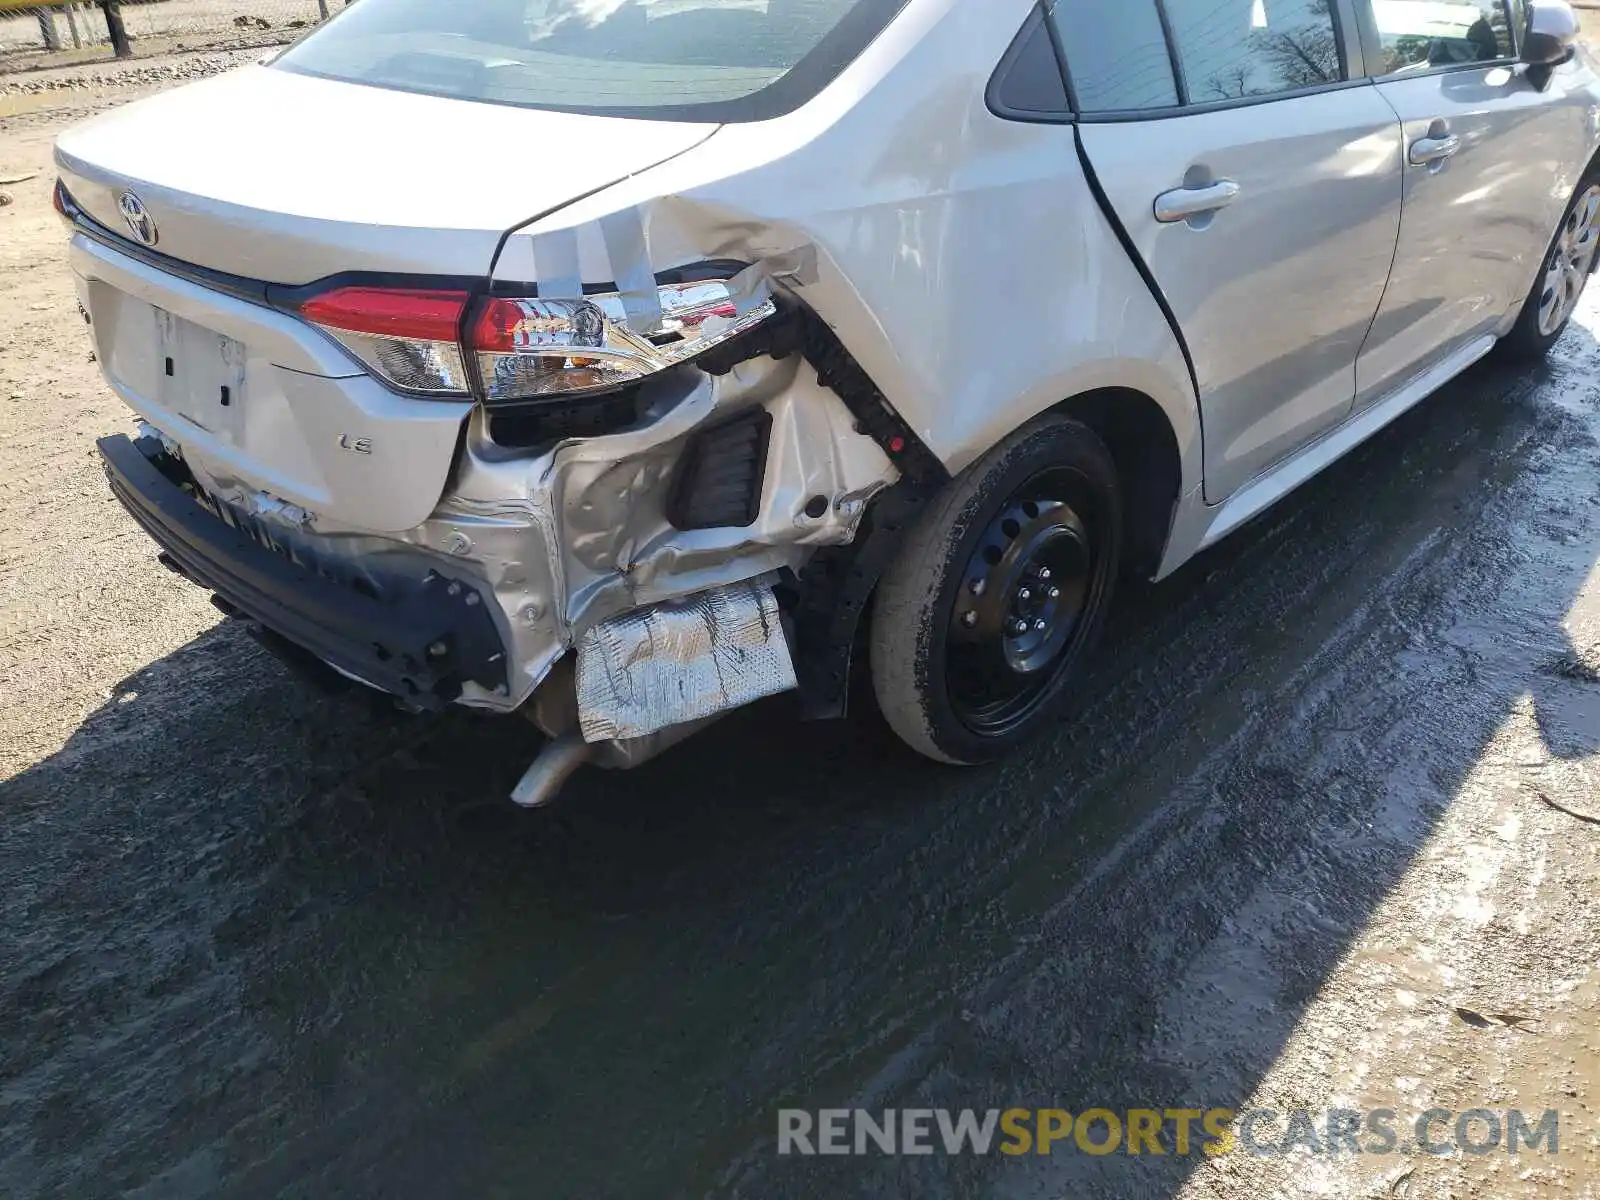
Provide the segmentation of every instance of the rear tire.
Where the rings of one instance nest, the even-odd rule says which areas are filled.
[[[1581,182],[1550,243],[1534,284],[1513,329],[1498,345],[1506,359],[1528,362],[1543,358],[1560,338],[1572,318],[1600,256],[1600,173],[1592,170]]]
[[[1098,640],[1118,574],[1124,516],[1114,461],[1091,428],[1064,417],[1046,417],[1019,430],[950,483],[908,535],[877,593],[870,632],[871,672],[878,703],[889,724],[908,745],[929,758],[953,764],[977,764],[999,757],[1055,720],[1085,656]]]

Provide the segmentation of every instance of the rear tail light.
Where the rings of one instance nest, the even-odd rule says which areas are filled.
[[[496,297],[487,300],[468,332],[468,347],[475,355],[488,399],[519,399],[586,391],[623,385],[653,373],[651,354],[655,347],[632,332],[624,323],[607,316],[600,303],[607,299],[553,300]]]
[[[345,287],[315,296],[298,307],[301,316],[323,329],[377,375],[404,391],[458,396],[470,390],[459,342],[459,331],[469,296],[465,291]]]
[[[657,312],[630,320],[628,300],[616,292],[573,299],[491,298],[478,313],[467,336],[489,400],[527,399],[610,388],[644,379],[686,361],[767,319],[775,310],[771,299],[763,294],[740,305],[736,292],[726,279],[661,285],[657,294]]]
[[[629,298],[615,292],[572,299],[497,296],[485,299],[468,318],[469,294],[463,291],[343,287],[314,297],[298,306],[299,314],[331,335],[377,375],[403,391],[434,395],[465,395],[470,391],[465,358],[472,355],[487,401],[536,400],[619,388],[680,364],[769,318],[776,311],[770,296],[741,294],[727,279],[660,285],[655,308],[642,316]]]

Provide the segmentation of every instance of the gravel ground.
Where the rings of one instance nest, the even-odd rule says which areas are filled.
[[[216,74],[259,55],[256,50],[168,56],[149,61],[71,67],[0,77],[0,99],[59,92],[98,92],[114,88],[120,93],[152,85],[166,87]],[[60,98],[53,98],[55,104],[71,103]]]
[[[29,173],[0,222],[0,645],[0,1194],[8,1196],[652,1196],[1537,1197],[1600,1196],[1600,785],[1600,306],[1587,306],[1546,370],[1475,369],[1273,512],[1162,585],[1133,589],[1074,720],[1002,766],[960,773],[914,760],[874,720],[796,727],[783,699],[740,714],[635,775],[581,775],[552,811],[515,812],[504,796],[535,748],[521,721],[406,721],[353,696],[311,695],[173,575],[107,495],[91,442],[130,421],[99,381],[63,268],[62,234],[48,205],[50,139],[65,122],[163,79],[139,77],[119,95],[97,86],[1,97],[0,178]],[[1368,1156],[779,1158],[778,1108],[1344,1106],[1559,1109],[1559,1155]]]
[[[123,4],[120,11],[134,52],[139,57],[206,48],[223,48],[236,45],[275,46],[293,40],[320,20],[318,0],[163,0],[159,3]],[[90,59],[110,59],[111,53],[105,21],[98,9],[76,16],[81,46],[74,47],[66,14],[57,7],[54,20],[63,49],[53,52],[45,50],[35,14],[24,12],[0,14],[0,73],[31,70]],[[327,0],[330,12],[344,7],[343,0]]]

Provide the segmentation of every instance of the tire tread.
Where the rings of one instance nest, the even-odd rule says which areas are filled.
[[[933,642],[950,573],[966,566],[957,554],[974,521],[986,521],[996,485],[1022,460],[1070,442],[1072,451],[1107,484],[1119,541],[1121,517],[1115,465],[1103,442],[1087,425],[1064,416],[1048,414],[1017,431],[953,480],[907,535],[877,592],[870,634],[870,668],[880,711],[895,733],[913,749],[928,758],[953,765],[976,765],[1006,750],[1007,745],[979,751],[972,735],[958,746],[932,710],[935,690],[943,687],[942,673],[935,670]]]

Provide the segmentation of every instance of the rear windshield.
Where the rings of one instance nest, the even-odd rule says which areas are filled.
[[[669,120],[732,122],[766,119],[792,110],[816,95],[882,31],[908,0],[356,0],[333,20],[274,60],[274,67],[327,78],[401,90],[543,109]]]

